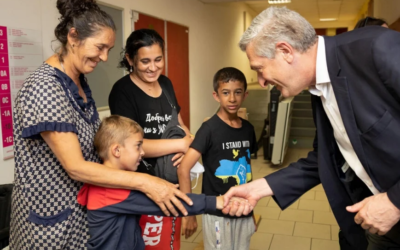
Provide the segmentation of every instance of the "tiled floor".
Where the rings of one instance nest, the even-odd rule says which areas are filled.
[[[283,211],[278,207],[274,200],[269,197],[261,199],[255,208],[255,213],[260,214],[262,218],[258,230],[252,237],[250,249],[253,250],[339,250],[338,235],[339,228],[332,213],[324,191],[321,185],[319,185],[304,194],[299,200],[295,202],[287,209]],[[309,150],[305,149],[289,149],[283,165],[279,167],[274,167],[263,160],[263,156],[259,155],[258,159],[252,161],[252,166],[254,179],[258,179],[287,166],[288,164],[306,156]],[[181,250],[193,250],[202,239],[202,235],[201,216],[197,216],[197,221],[199,225],[197,232],[188,239],[181,239]],[[194,189],[195,193],[201,193],[201,185]]]

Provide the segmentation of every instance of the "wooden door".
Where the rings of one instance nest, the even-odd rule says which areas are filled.
[[[317,35],[321,36],[325,36],[326,34],[326,28],[317,28],[319,29],[315,29]]]
[[[165,21],[161,19],[156,18],[142,13],[138,13],[138,18],[136,22],[134,24],[134,30],[145,29],[151,29],[155,30],[165,41]],[[162,72],[163,75],[166,75],[166,72],[165,67]]]
[[[167,21],[167,52],[168,56],[167,60],[168,66],[168,76],[171,80],[173,84],[176,95],[181,109],[180,113],[184,123],[190,129],[190,107],[189,84],[189,28],[178,24]]]

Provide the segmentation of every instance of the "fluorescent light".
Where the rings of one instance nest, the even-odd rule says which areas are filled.
[[[336,18],[320,18],[320,21],[335,21],[338,19]]]
[[[268,0],[268,3],[271,4],[282,4],[289,3],[292,1],[290,0]]]

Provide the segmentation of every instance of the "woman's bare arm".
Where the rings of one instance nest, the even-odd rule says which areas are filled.
[[[83,157],[77,135],[71,132],[61,132],[48,131],[40,133],[42,137],[49,146],[63,167],[71,178],[75,180],[100,186],[114,188],[119,188],[135,190],[143,192],[159,206],[163,210],[166,215],[169,215],[168,209],[173,215],[178,215],[172,203],[183,213],[186,214],[186,210],[177,197],[181,198],[191,206],[191,200],[185,194],[178,190],[176,186],[159,178],[151,176],[146,174],[108,168],[101,164],[85,161]]]

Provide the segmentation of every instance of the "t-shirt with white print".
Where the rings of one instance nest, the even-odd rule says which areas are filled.
[[[225,194],[232,186],[244,184],[252,180],[251,161],[251,154],[257,151],[257,143],[254,128],[250,122],[242,119],[242,124],[241,128],[233,128],[220,119],[218,115],[215,115],[205,122],[204,122],[196,134],[195,138],[190,147],[196,150],[202,154],[202,160],[205,170],[203,176],[202,193],[208,195],[213,195],[217,196]],[[212,214],[217,216],[230,217],[229,215],[224,215],[219,209]]]
[[[128,74],[115,83],[111,91],[109,98],[109,105],[111,114],[120,115],[135,120],[144,129],[144,139],[160,139],[167,125],[171,118],[172,108],[165,94],[163,93],[158,97],[155,98],[148,95],[135,84]],[[165,86],[170,96],[176,104],[177,111],[179,114],[180,110],[171,81],[166,76],[161,75],[158,80],[159,84]],[[138,172],[142,172],[149,173],[142,162],[138,168]],[[156,162],[156,158],[145,158],[146,161],[154,167]]]

